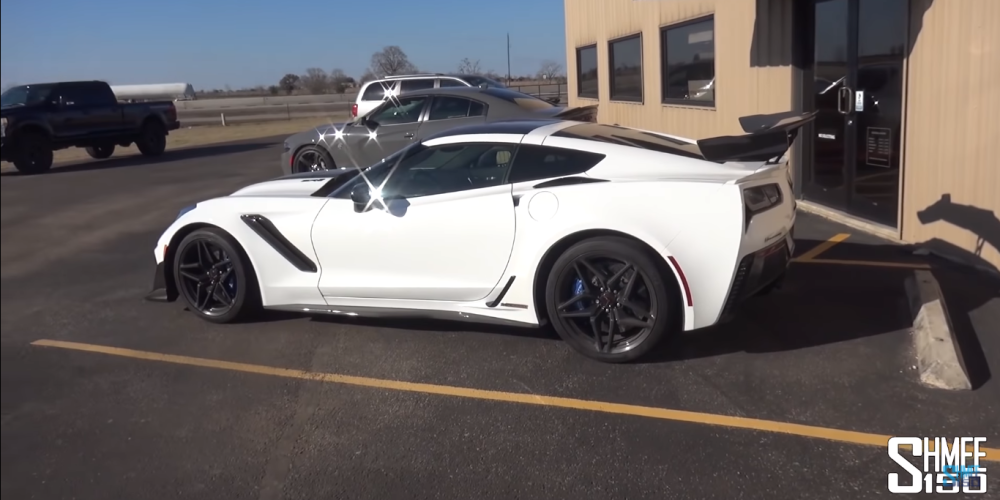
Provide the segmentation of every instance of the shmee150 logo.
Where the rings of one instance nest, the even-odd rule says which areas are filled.
[[[980,459],[986,456],[986,452],[979,449],[986,441],[986,437],[967,437],[955,438],[951,442],[946,438],[891,437],[888,442],[888,456],[904,470],[905,474],[894,472],[888,474],[888,488],[891,493],[987,493],[986,468],[980,464]],[[900,449],[910,448],[910,456],[923,458],[923,471],[912,464]]]

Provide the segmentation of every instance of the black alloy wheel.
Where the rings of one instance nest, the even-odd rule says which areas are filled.
[[[648,352],[664,339],[672,328],[669,314],[677,302],[677,294],[674,286],[666,281],[660,268],[642,247],[627,238],[603,237],[584,241],[571,247],[557,260],[550,273],[546,288],[546,301],[549,317],[559,335],[576,350],[593,359],[606,362],[623,362],[635,360]]]
[[[327,170],[333,168],[333,162],[327,153],[314,146],[308,146],[297,153],[295,157],[293,173],[318,172]]]
[[[167,136],[167,132],[163,124],[158,121],[153,120],[149,120],[141,127],[140,136],[136,142],[137,147],[143,156],[154,157],[162,155],[166,148]]]
[[[259,296],[254,275],[242,251],[227,233],[215,228],[195,230],[181,241],[175,256],[174,277],[178,290],[190,309],[202,318],[218,323],[227,323],[244,319],[255,310]]]

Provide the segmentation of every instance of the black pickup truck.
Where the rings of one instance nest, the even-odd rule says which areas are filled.
[[[117,146],[127,147],[134,143],[144,156],[159,156],[164,152],[169,131],[179,129],[176,108],[171,101],[119,103],[110,86],[103,81],[80,81],[26,85],[10,88],[0,96],[0,160],[12,162],[19,171],[26,174],[43,173],[52,167],[53,151],[73,147],[84,147],[92,158],[101,159],[110,157]]]

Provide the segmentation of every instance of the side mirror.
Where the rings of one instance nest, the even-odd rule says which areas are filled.
[[[364,182],[359,182],[351,191],[350,196],[353,203],[355,212],[360,213],[364,211],[368,206],[371,199],[371,194],[368,185]]]
[[[362,120],[362,125],[366,126],[370,130],[374,130],[379,127],[379,123],[372,119],[366,116]]]

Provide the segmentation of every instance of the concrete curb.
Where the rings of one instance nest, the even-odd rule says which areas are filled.
[[[917,361],[917,367],[921,383],[929,387],[952,390],[972,390],[972,384],[965,368],[940,286],[930,271],[917,269],[914,274],[906,279],[905,287],[913,319],[913,335]]]

